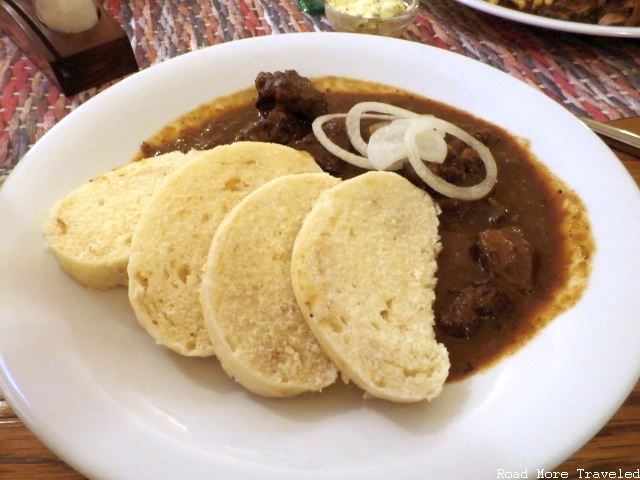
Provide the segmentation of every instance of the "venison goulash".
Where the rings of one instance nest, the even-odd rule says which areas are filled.
[[[449,349],[451,364],[450,381],[462,378],[487,366],[519,348],[546,324],[577,301],[585,288],[595,247],[590,231],[586,211],[579,198],[530,153],[524,140],[513,136],[503,129],[458,109],[393,87],[339,77],[306,78],[291,70],[285,72],[259,73],[254,87],[217,100],[179,118],[142,144],[140,156],[148,157],[175,150],[206,149],[240,140],[275,142],[308,151],[325,171],[345,179],[364,171],[331,154],[318,140],[312,129],[313,119],[331,113],[345,113],[360,102],[381,102],[425,115],[434,115],[461,128],[488,147],[497,164],[497,181],[490,193],[477,200],[462,200],[445,197],[427,185],[408,162],[398,172],[431,194],[442,210],[439,227],[443,250],[439,253],[435,309],[437,338]],[[464,187],[478,184],[486,176],[486,168],[475,149],[454,136],[446,135],[446,158],[442,164],[427,163],[429,169],[447,182]],[[331,141],[344,149],[353,151],[343,117],[324,122],[323,131]],[[361,120],[361,134],[365,142],[381,123],[379,118]]]

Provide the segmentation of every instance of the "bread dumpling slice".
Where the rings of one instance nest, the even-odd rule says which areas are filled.
[[[199,300],[199,292],[203,268],[213,236],[223,218],[239,201],[256,188],[274,178],[289,174],[321,171],[311,155],[282,145],[256,142],[239,142],[196,153],[195,158],[168,176],[144,210],[133,235],[128,269],[129,281],[129,300],[138,321],[158,343],[186,356],[211,356],[215,353],[205,326]]]
[[[218,358],[228,375],[255,394],[271,397],[289,397],[305,392],[318,391],[334,382],[337,376],[336,368],[320,347],[308,326],[296,302],[290,279],[290,259],[294,241],[305,217],[319,193],[341,181],[323,172],[280,177],[265,184],[244,198],[221,223],[214,236],[204,269],[200,296],[204,317]]]
[[[129,257],[131,237],[141,211],[165,177],[184,163],[189,156],[179,152],[173,152],[125,164],[98,176],[72,192],[53,206],[43,225],[44,235],[50,249],[62,269],[78,282],[88,287],[103,290],[127,284],[128,278],[126,269]]]
[[[449,370],[448,351],[435,339],[433,306],[437,255],[441,247],[438,231],[438,209],[428,194],[397,174],[390,172],[370,172],[346,181],[321,193],[303,224],[294,244],[291,263],[292,286],[299,305],[311,329],[324,350],[345,377],[373,396],[396,402],[411,402],[434,399],[441,392]]]

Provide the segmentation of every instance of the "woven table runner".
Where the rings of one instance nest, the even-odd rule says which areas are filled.
[[[540,90],[576,115],[586,115],[601,121],[640,114],[640,39],[593,37],[547,30],[507,21],[476,11],[450,0],[430,0],[423,2],[416,20],[404,35],[405,39],[439,47],[481,61],[508,73]],[[292,32],[331,31],[332,27],[323,16],[312,16],[301,12],[294,0],[106,0],[103,5],[121,24],[129,37],[139,65],[143,69],[179,55],[208,46],[243,38]],[[2,95],[0,107],[0,183],[20,159],[41,136],[71,111],[109,85],[101,86],[67,98],[4,34],[0,43],[0,83]]]

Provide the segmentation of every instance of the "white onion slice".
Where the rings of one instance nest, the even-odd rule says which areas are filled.
[[[414,153],[426,161],[441,163],[445,160],[447,153],[447,145],[444,139],[444,133],[435,129],[428,123],[429,117],[419,117],[410,119],[397,119],[379,128],[371,135],[368,145],[368,157],[373,168],[380,170],[398,170],[408,158],[407,147],[404,140],[407,129],[415,122],[420,122],[424,124],[424,128],[415,138],[415,142],[410,146]]]
[[[348,135],[353,146],[362,156],[368,156],[368,145],[362,138],[361,133],[360,120],[363,118],[376,118],[393,120],[399,118],[410,118],[420,115],[416,113],[393,105],[378,102],[360,102],[352,107],[346,115],[345,123]]]
[[[361,102],[352,107],[347,114],[328,114],[316,118],[312,124],[313,131],[320,144],[337,157],[359,168],[381,170],[397,170],[408,160],[420,178],[436,191],[448,197],[464,200],[477,200],[488,194],[496,183],[497,175],[497,165],[489,149],[470,134],[453,124],[430,115],[422,115],[396,106],[378,102]],[[448,150],[445,138],[446,133],[454,136],[464,142],[476,151],[484,165],[486,176],[480,183],[472,186],[458,186],[450,183],[433,173],[423,162],[444,163]],[[345,123],[350,142],[361,155],[355,154],[334,143],[325,133],[323,127],[324,123],[335,118],[345,118]],[[361,120],[365,118],[380,119],[389,123],[376,129],[372,134],[367,144],[361,136]]]
[[[471,186],[458,186],[450,183],[433,173],[411,147],[416,142],[416,138],[423,130],[422,122],[414,122],[407,130],[405,137],[405,144],[407,148],[408,160],[418,175],[432,188],[443,195],[452,198],[470,201],[480,199],[489,193],[495,184],[497,177],[497,167],[494,157],[486,146],[462,129],[441,119],[431,118],[430,121],[439,129],[458,138],[474,149],[479,155],[485,167],[485,178],[478,184]]]
[[[408,121],[404,120],[396,120],[375,130],[370,137],[367,147],[368,158],[373,168],[379,170],[398,170],[406,160],[407,156],[405,149],[404,138],[408,125]]]
[[[421,158],[424,161],[441,164],[445,161],[448,151],[448,147],[445,140],[445,131],[438,128],[439,124],[434,116],[422,116],[407,121],[403,140],[405,148],[405,158],[408,159],[409,155]],[[410,126],[415,129],[415,135],[412,134],[411,141],[405,141],[406,133]]]
[[[373,169],[368,159],[369,158],[354,154],[342,148],[329,139],[329,138],[324,131],[323,126],[326,122],[336,118],[344,118],[346,114],[327,114],[317,117],[312,123],[312,131],[321,145],[331,153],[337,157],[357,167],[370,170]]]

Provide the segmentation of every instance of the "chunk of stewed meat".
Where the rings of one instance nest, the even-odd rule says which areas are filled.
[[[447,154],[444,162],[440,164],[427,161],[426,165],[434,174],[450,183],[460,186],[471,186],[482,182],[486,175],[484,164],[477,152],[463,141],[449,135],[446,137],[447,147]],[[431,191],[431,189],[415,171],[408,161],[403,166],[402,173],[405,177],[417,186],[424,189]],[[461,202],[457,201],[451,202],[443,198],[444,208],[447,209],[455,208],[460,204],[469,202]],[[442,197],[438,193],[432,192],[436,198]]]
[[[476,334],[485,320],[497,316],[508,307],[510,301],[506,294],[495,285],[486,284],[482,285],[471,285],[460,291],[448,308],[437,320],[438,326],[449,335],[460,338],[470,338]]]
[[[273,72],[260,72],[255,79],[255,85],[258,95],[256,106],[263,116],[273,110],[285,111],[309,122],[321,115],[327,113],[327,102],[324,94],[315,88],[309,79],[301,76],[294,70],[287,70],[283,72],[279,71]]]
[[[341,175],[345,168],[345,162],[329,152],[321,145],[317,141],[312,133],[311,133],[289,145],[296,149],[305,151],[312,155],[317,163],[324,171],[334,175]]]
[[[248,125],[239,132],[233,141],[252,141],[276,143],[286,145],[303,137],[309,133],[310,127],[308,123],[291,114],[277,110],[273,110],[258,120]]]
[[[332,154],[323,147],[317,140],[314,134],[311,133],[289,145],[294,148],[306,151],[311,154],[322,169],[327,172],[336,175],[342,174],[345,169],[346,163],[341,159]],[[346,150],[351,150],[351,143],[346,128],[344,120],[340,119],[333,119],[323,123],[323,130],[333,143]]]
[[[537,255],[534,246],[529,242],[520,228],[512,226],[485,230],[479,233],[476,245],[479,259],[483,269],[495,280],[504,283],[520,292],[526,292],[532,290],[535,278],[536,262]]]
[[[445,161],[440,164],[429,164],[429,167],[439,176],[447,181],[456,185],[467,186],[478,184],[484,179],[486,174],[484,165],[477,152],[465,143],[455,138],[447,137],[448,153]]]

